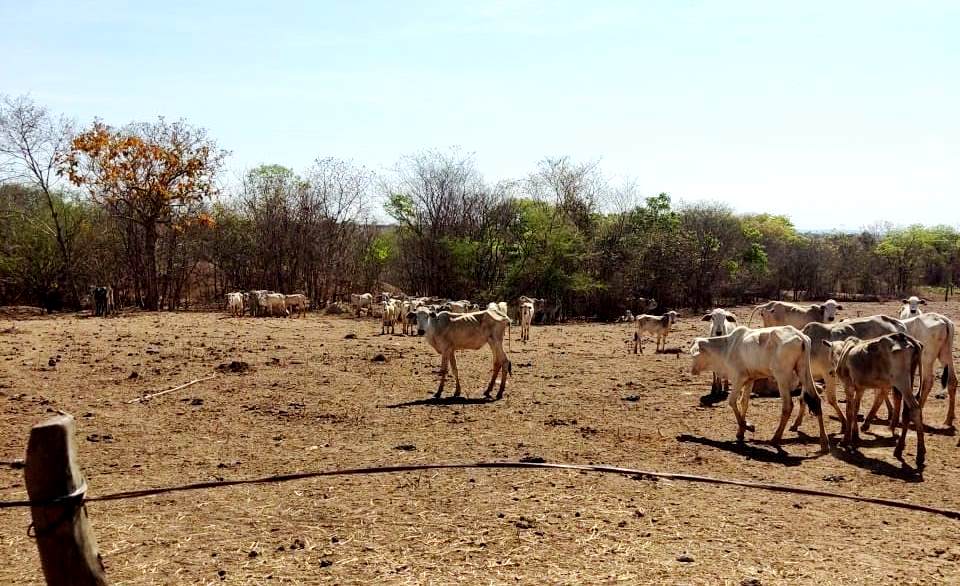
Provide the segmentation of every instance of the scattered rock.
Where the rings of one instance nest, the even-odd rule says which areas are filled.
[[[637,395],[629,395],[621,398],[624,401],[632,402],[636,402],[640,400],[640,397]]]
[[[333,565],[333,561],[326,559],[322,559],[319,564],[321,568],[325,568],[330,566]]]
[[[842,475],[827,475],[823,477],[823,481],[832,482],[844,482],[848,480]]]
[[[139,373],[136,371],[132,371],[128,377],[128,380],[134,380],[138,378],[139,378]]]
[[[232,361],[229,363],[222,363],[215,368],[219,372],[242,373],[246,372],[250,370],[249,364],[243,361]]]
[[[748,578],[744,579],[740,582],[740,586],[762,586],[762,582],[757,578]]]
[[[543,457],[537,456],[528,456],[520,457],[520,462],[527,463],[544,463],[547,461]]]
[[[682,554],[677,556],[676,560],[679,562],[687,563],[691,563],[695,561],[693,557],[690,555],[686,554]]]
[[[384,354],[380,353],[374,355],[371,360],[374,362],[386,362],[387,360]]]
[[[258,557],[259,553],[257,550],[251,550],[248,554],[248,558],[254,558]]]
[[[417,449],[415,445],[411,444],[400,444],[402,445],[395,446],[395,448],[394,449],[402,451],[414,451]]]
[[[358,336],[354,333],[349,333],[344,336],[344,339],[356,339],[357,337]]]
[[[204,400],[200,398],[193,398],[190,402],[191,407],[192,406],[200,406],[204,404]]]

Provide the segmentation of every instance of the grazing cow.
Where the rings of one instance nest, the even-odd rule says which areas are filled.
[[[916,296],[912,296],[902,300],[903,305],[902,306],[899,313],[899,318],[902,320],[920,315],[924,312],[918,306],[927,304],[926,300]]]
[[[390,331],[391,335],[395,334],[395,326],[397,319],[397,304],[391,301],[382,302],[381,327],[381,335],[385,334],[388,328]]]
[[[829,451],[829,441],[825,432],[820,399],[809,369],[810,339],[794,327],[786,326],[754,329],[738,326],[731,333],[720,337],[696,338],[690,350],[693,359],[691,371],[694,376],[709,370],[731,381],[729,400],[738,424],[737,440],[742,441],[746,430],[753,432],[756,428],[746,420],[752,384],[756,379],[771,378],[776,381],[781,399],[781,419],[771,443],[778,447],[793,407],[791,392],[799,380],[803,399],[818,417],[821,448],[825,451]]]
[[[307,309],[308,301],[306,295],[301,294],[284,295],[285,307],[288,312],[292,309],[296,311],[299,317],[303,317],[303,316]]]
[[[836,412],[841,425],[841,432],[846,429],[847,422],[836,397],[837,378],[833,366],[829,349],[822,344],[823,341],[836,342],[851,337],[867,340],[889,334],[906,332],[905,327],[899,320],[882,315],[876,315],[845,320],[834,324],[825,324],[817,322],[811,322],[802,329],[803,333],[811,339],[810,369],[814,379],[824,381],[826,399]],[[796,420],[791,427],[792,432],[800,428],[805,412],[805,405],[801,404]],[[847,397],[848,403],[851,397]]]
[[[917,437],[916,466],[922,468],[925,456],[924,433],[921,407],[913,393],[914,372],[921,367],[920,377],[923,377],[921,362],[922,346],[917,340],[904,333],[886,334],[869,342],[853,337],[838,342],[822,341],[831,350],[831,360],[838,377],[843,384],[847,395],[847,419],[850,423],[844,429],[844,443],[851,448],[856,448],[859,440],[859,433],[855,423],[863,393],[866,388],[876,388],[885,393],[893,388],[898,408],[901,399],[906,409],[903,414],[903,427],[894,452],[896,458],[901,459],[910,420],[914,425]]]
[[[636,326],[637,330],[634,336],[634,355],[638,352],[642,353],[642,333],[649,333],[656,336],[656,352],[665,350],[665,343],[671,327],[675,324],[677,316],[676,311],[669,311],[661,316],[641,315],[636,318]]]
[[[951,429],[954,427],[956,393],[958,381],[952,355],[955,333],[955,325],[951,320],[937,313],[925,313],[902,321],[906,329],[906,333],[922,345],[920,376],[919,404],[922,409],[934,384],[935,374],[934,365],[938,360],[943,367],[940,383],[948,391],[948,405],[944,426]],[[879,395],[866,418],[861,429],[866,431],[879,406],[880,399]],[[891,424],[898,418],[892,415]]]
[[[226,293],[227,304],[229,313],[235,317],[242,317],[244,313],[244,295],[238,292]]]
[[[790,325],[800,330],[807,324],[813,322],[833,323],[836,319],[836,312],[844,308],[834,300],[830,299],[822,304],[815,304],[805,307],[790,303],[778,301],[770,301],[755,307],[748,320],[748,325],[751,323],[754,313],[759,310],[764,327],[769,327],[785,325]]]
[[[351,294],[351,304],[354,308],[358,318],[361,314],[361,309],[366,308],[368,309],[368,315],[371,311],[373,303],[373,295],[369,293],[359,294]]]
[[[710,322],[708,333],[708,337],[716,337],[728,335],[737,327],[737,319],[734,314],[721,308],[715,308],[710,313],[706,314],[702,317],[702,321]],[[729,379],[723,379],[714,372],[710,395],[715,397],[720,395],[724,392],[729,392]]]
[[[455,355],[456,350],[463,349],[477,350],[487,343],[491,348],[494,357],[493,374],[483,396],[489,398],[498,375],[502,374],[497,399],[502,398],[508,374],[512,374],[512,365],[504,351],[502,341],[509,319],[498,312],[486,310],[462,314],[453,314],[449,312],[430,312],[425,332],[427,341],[441,356],[441,376],[439,386],[433,398],[441,398],[448,367],[453,369],[456,387],[454,397],[461,396],[461,387]]]
[[[278,293],[267,292],[261,295],[261,304],[265,311],[266,315],[271,316],[275,316],[280,315],[289,317],[289,312],[286,308],[286,304],[285,295]]]
[[[403,332],[404,335],[413,335],[418,325],[417,312],[418,311],[412,310],[406,313],[404,317]]]
[[[527,301],[520,304],[520,314],[519,318],[521,329],[521,341],[525,342],[529,341],[530,335],[530,329],[535,311],[533,302]]]

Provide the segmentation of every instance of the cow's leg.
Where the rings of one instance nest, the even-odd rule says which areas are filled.
[[[869,411],[865,417],[860,429],[864,432],[868,431],[879,410],[880,406],[886,402],[887,403],[886,390],[877,388],[873,403]],[[856,425],[856,419],[852,419],[851,425]],[[848,401],[851,399],[848,395]]]
[[[956,394],[958,385],[958,381],[953,363],[950,348],[946,349],[946,356],[945,360],[949,360],[949,362],[943,362],[944,366],[948,371],[948,401],[947,412],[944,424],[947,428],[953,428],[955,419],[955,408]]]
[[[934,385],[935,376],[934,372],[935,356],[928,360],[922,360],[922,375],[920,383],[919,402],[921,409],[925,406],[928,396]]]
[[[450,351],[450,357],[449,359],[451,368],[453,372],[455,379],[455,390],[454,397],[459,397],[461,394],[461,386],[459,377],[459,373],[456,361],[455,355],[455,351]]]
[[[790,417],[792,411],[793,405],[790,385],[782,381],[787,380],[777,376],[778,388],[781,400],[781,416],[779,424],[771,441],[772,445],[779,447],[782,440],[782,436]]]
[[[790,427],[790,431],[794,432],[798,431],[803,421],[806,409],[804,400],[800,400],[799,403],[798,413],[796,418],[794,422]]]
[[[848,447],[852,447],[852,440],[854,431],[856,427],[858,408],[858,402],[856,398],[859,390],[851,388],[846,390],[846,419],[850,424],[843,426],[842,430],[843,444]]]
[[[441,359],[441,373],[439,386],[434,396],[435,399],[439,399],[442,393],[448,368],[448,352],[443,352]]]
[[[746,423],[738,408],[740,396],[744,389],[745,381],[737,380],[733,382],[731,391],[728,398],[728,402],[734,413],[738,426],[737,437],[738,441],[743,441],[746,429]],[[745,391],[749,394],[749,389]]]
[[[828,403],[834,408],[841,425],[841,431],[845,429],[847,424],[843,411],[840,406],[836,394],[836,380],[828,374],[824,380],[825,395]],[[855,417],[853,425],[857,423]]]

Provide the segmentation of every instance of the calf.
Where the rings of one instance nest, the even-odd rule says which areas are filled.
[[[844,308],[834,300],[830,299],[822,304],[815,304],[805,307],[790,303],[778,301],[771,301],[755,307],[748,320],[748,326],[751,322],[755,312],[759,310],[764,327],[790,325],[800,330],[807,324],[813,322],[833,323],[836,319],[836,312]]]
[[[507,376],[512,373],[512,365],[503,349],[502,341],[509,319],[498,312],[486,310],[458,315],[443,311],[439,313],[429,312],[425,335],[427,341],[441,356],[441,376],[439,386],[433,398],[441,398],[448,367],[452,368],[454,374],[456,387],[454,397],[461,395],[461,387],[455,355],[456,350],[463,349],[477,350],[487,343],[490,347],[494,358],[493,375],[483,396],[489,398],[498,375],[502,373],[497,399],[503,398]]]
[[[735,315],[730,312],[720,308],[716,308],[709,313],[704,315],[700,320],[710,322],[708,333],[708,337],[716,337],[728,335],[737,327],[737,319]],[[729,392],[729,379],[723,379],[714,372],[710,395],[714,397],[719,397],[724,392]]]
[[[925,299],[918,298],[916,295],[902,300],[903,305],[902,306],[898,317],[902,320],[920,315],[924,312],[918,307],[927,303]]]
[[[885,392],[892,388],[906,408],[903,414],[903,425],[894,453],[895,458],[901,459],[909,421],[913,422],[917,437],[916,466],[922,468],[925,456],[924,433],[921,407],[913,393],[914,372],[920,367],[920,377],[923,377],[921,362],[922,345],[905,333],[886,334],[869,342],[853,337],[838,342],[822,341],[831,350],[831,361],[839,379],[843,383],[847,396],[847,419],[850,423],[844,429],[844,441],[849,448],[856,448],[859,440],[859,433],[855,423],[863,393],[866,388],[875,388]]]
[[[746,431],[755,431],[754,426],[747,421],[746,416],[753,381],[769,377],[776,381],[781,399],[781,420],[771,442],[775,446],[779,446],[793,406],[791,391],[799,380],[803,399],[818,418],[822,451],[829,451],[829,441],[825,432],[820,399],[810,373],[809,362],[811,343],[808,337],[792,326],[751,329],[740,326],[725,336],[696,339],[690,350],[693,359],[691,371],[694,375],[710,370],[731,382],[729,402],[738,424],[737,439],[742,442]]]
[[[642,333],[649,333],[656,336],[656,352],[665,350],[665,343],[671,327],[675,324],[677,316],[676,311],[669,311],[661,316],[641,315],[636,318],[636,331],[634,337],[634,355],[639,351],[642,353]]]
[[[530,335],[530,329],[535,311],[533,302],[528,301],[520,303],[520,312],[521,340],[523,342],[528,342]]]

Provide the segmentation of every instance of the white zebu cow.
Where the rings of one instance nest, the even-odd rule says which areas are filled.
[[[530,335],[530,330],[535,310],[534,303],[528,301],[520,302],[520,313],[519,318],[521,329],[521,341],[525,342],[529,341]]]
[[[229,313],[235,317],[242,317],[244,314],[244,296],[241,292],[226,293],[227,304]]]
[[[940,383],[948,391],[948,404],[944,427],[954,428],[956,391],[958,383],[952,352],[955,335],[955,325],[948,317],[935,313],[925,313],[903,320],[906,333],[922,345],[921,360],[921,378],[919,392],[919,404],[922,409],[934,384],[935,374],[935,365],[938,360],[943,367]],[[881,399],[879,395],[860,428],[866,431],[879,406]],[[891,417],[891,422],[896,422],[896,415]]]
[[[353,293],[351,296],[351,304],[356,312],[356,316],[360,317],[362,308],[367,308],[369,314],[373,304],[373,295],[369,293],[359,294]]]
[[[803,399],[818,417],[821,448],[825,451],[829,451],[829,441],[825,431],[820,400],[809,367],[811,339],[795,328],[790,326],[750,329],[740,326],[728,335],[708,338],[696,338],[690,350],[693,359],[691,371],[694,376],[710,370],[731,382],[729,402],[738,423],[737,439],[742,441],[746,431],[755,431],[754,426],[748,422],[746,417],[753,381],[770,377],[776,381],[781,399],[781,420],[771,442],[775,447],[779,445],[793,407],[791,391],[799,381],[802,388]]]
[[[498,375],[502,374],[497,399],[502,398],[505,388],[507,376],[512,373],[512,365],[503,349],[503,336],[510,319],[494,311],[487,310],[462,314],[453,314],[445,311],[440,313],[430,312],[425,332],[427,341],[441,356],[441,377],[439,386],[433,398],[441,398],[448,367],[453,369],[456,387],[454,398],[462,394],[455,354],[456,350],[463,349],[477,350],[487,343],[491,348],[494,360],[493,375],[483,396],[489,398]]]
[[[927,304],[926,300],[916,296],[912,296],[902,300],[902,306],[898,317],[902,320],[920,315],[924,312],[918,306]]]
[[[381,304],[382,311],[381,316],[381,335],[385,334],[388,328],[390,331],[391,335],[395,334],[395,326],[397,319],[397,304],[393,301],[386,301]]]
[[[756,306],[748,319],[748,327],[752,320],[754,312],[759,310],[764,327],[769,327],[789,325],[801,330],[806,324],[813,322],[831,323],[835,321],[837,311],[844,307],[831,298],[822,304],[815,304],[805,307],[791,303],[778,301],[772,301]]]
[[[304,313],[306,312],[308,303],[306,295],[301,294],[284,295],[285,302],[285,306],[289,313],[291,309],[296,311],[299,317],[303,317]]]
[[[642,353],[642,334],[647,333],[654,335],[656,338],[656,352],[665,350],[666,339],[677,318],[677,313],[674,311],[669,311],[661,316],[645,315],[641,315],[636,318],[636,331],[634,335],[634,354],[638,352]]]
[[[737,327],[737,319],[734,314],[721,308],[715,308],[709,313],[704,315],[700,320],[710,322],[707,337],[716,337],[728,335]],[[714,372],[711,388],[711,395],[718,396],[724,391],[729,391],[729,379],[723,379]]]
[[[278,293],[266,293],[262,298],[263,305],[266,309],[266,314],[269,316],[282,316],[289,317],[289,312],[286,308],[286,302],[285,295]]]

